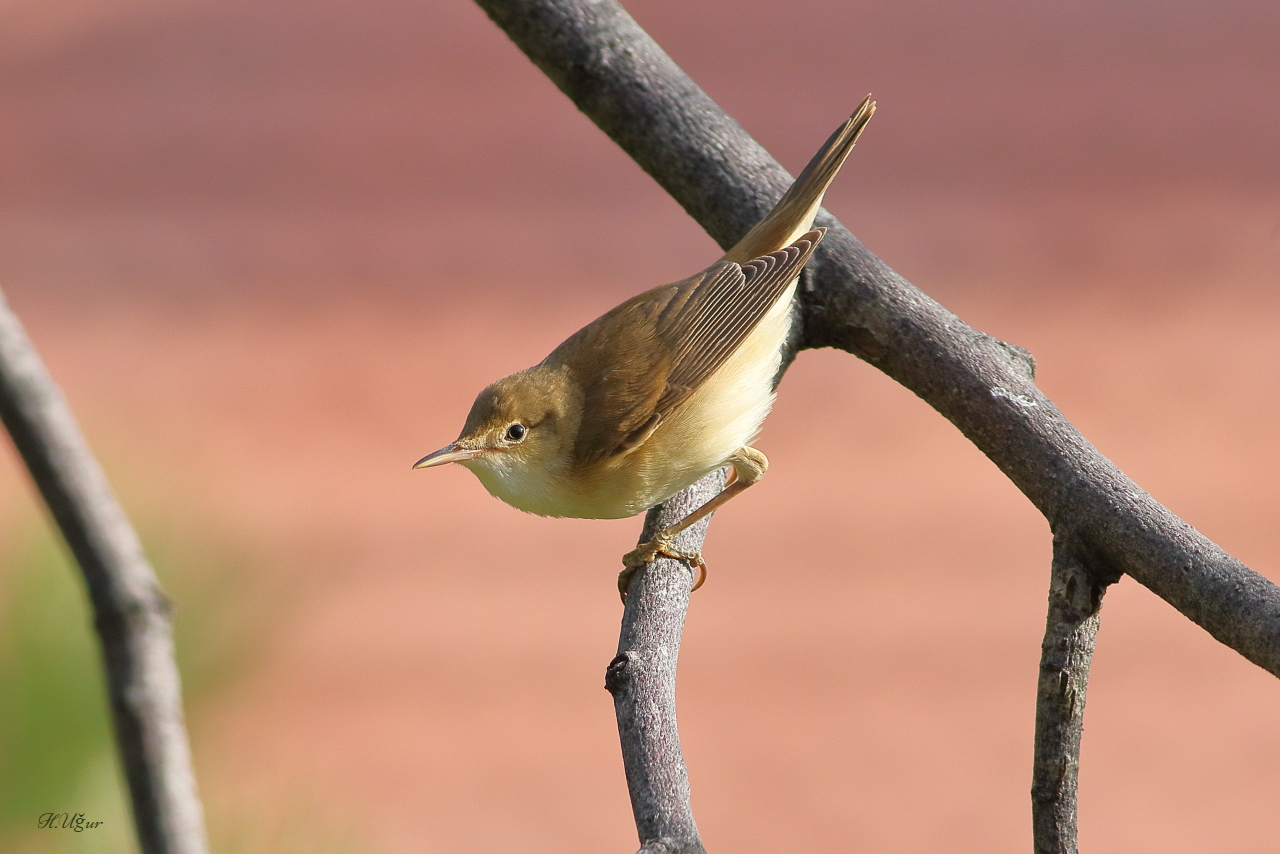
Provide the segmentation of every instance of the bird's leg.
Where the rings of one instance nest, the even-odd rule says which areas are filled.
[[[736,451],[727,461],[733,466],[733,479],[721,492],[678,522],[668,527],[655,536],[655,540],[664,535],[673,538],[708,516],[763,477],[768,467],[768,461],[764,454],[753,448],[745,446]]]
[[[727,460],[733,468],[733,479],[721,492],[679,521],[656,533],[654,537],[622,557],[625,568],[618,578],[618,587],[624,601],[633,575],[642,566],[654,560],[660,555],[687,562],[699,570],[699,577],[691,590],[697,590],[706,580],[706,565],[699,551],[688,552],[677,549],[673,542],[675,537],[711,514],[734,497],[761,479],[767,470],[768,461],[764,454],[751,447],[742,446]]]

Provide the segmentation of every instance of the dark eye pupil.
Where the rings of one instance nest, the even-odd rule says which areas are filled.
[[[506,438],[511,441],[519,441],[525,437],[526,429],[523,424],[517,423],[510,425],[506,433]]]

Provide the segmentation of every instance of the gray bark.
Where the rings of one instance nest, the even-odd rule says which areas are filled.
[[[643,854],[705,854],[692,813],[688,777],[680,746],[676,715],[676,673],[680,642],[694,577],[686,563],[661,557],[638,570],[632,578],[625,603],[618,652],[606,671],[606,688],[613,694],[628,787]],[[719,493],[725,483],[722,470],[707,477],[648,513],[640,542],[646,542],[659,531],[680,520]],[[700,550],[710,516],[680,534],[675,541],[680,550]]]
[[[913,391],[951,421],[1005,473],[1056,528],[1068,523],[1107,563],[1139,581],[1221,641],[1268,671],[1280,676],[1280,588],[1241,563],[1154,500],[1089,443],[1035,385],[1031,354],[974,329],[899,276],[824,210],[817,221],[829,230],[809,266],[800,298],[799,348],[837,347],[859,356]],[[576,105],[647,171],[725,248],[732,245],[767,212],[793,179],[747,133],[699,89],[613,0],[477,0],[485,11]]]
[[[1038,683],[1032,789],[1033,839],[1035,854],[1077,854],[1077,795],[1080,746],[1089,671],[1099,625],[1099,613],[1105,588],[1119,577],[1098,562],[1070,531],[1055,534],[1048,609]]]
[[[953,423],[990,458],[1041,511],[1058,537],[1070,532],[1072,559],[1055,557],[1055,586],[1078,574],[1079,555],[1085,555],[1110,578],[1127,573],[1241,655],[1280,676],[1280,588],[1238,561],[1144,492],[1084,438],[1034,383],[1035,365],[1030,353],[973,329],[898,275],[824,210],[816,222],[829,230],[804,274],[789,361],[795,349],[837,347],[858,356],[906,386]],[[576,106],[612,138],[725,249],[737,242],[770,208],[791,182],[791,176],[690,80],[614,0],[476,0],[485,11]],[[1061,764],[1063,777],[1051,786],[1038,759],[1036,769],[1037,846],[1044,814],[1059,850],[1073,850],[1080,721],[1097,614],[1074,618],[1061,588],[1052,591],[1042,679],[1065,679],[1065,693],[1055,701],[1043,695],[1037,725],[1037,757]],[[681,761],[677,750],[655,758],[667,762]],[[633,733],[623,729],[624,752]],[[851,109],[862,92],[851,92]]]
[[[88,447],[63,396],[50,377],[15,315],[0,293],[0,415],[81,570],[93,608],[95,625],[101,642],[112,715],[121,759],[128,783],[139,844],[143,854],[205,854],[207,850],[202,808],[197,795],[182,707],[180,681],[174,657],[169,605],[135,534]]]

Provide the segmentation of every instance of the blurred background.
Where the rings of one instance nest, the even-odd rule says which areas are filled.
[[[411,462],[453,439],[476,392],[494,378],[534,363],[571,332],[628,295],[700,269],[719,255],[711,241],[465,0],[3,0],[0,4],[0,283],[72,404],[174,597],[196,766],[216,852],[631,851],[636,845],[603,670],[617,647],[615,575],[640,523],[534,519],[494,501],[465,470],[410,472]],[[627,7],[681,65],[793,173],[869,90],[881,108],[826,204],[887,262],[976,327],[1033,351],[1042,387],[1097,446],[1160,500],[1256,570],[1280,579],[1280,49],[1280,7],[1268,0],[871,2],[633,0]],[[709,582],[693,599],[681,663],[681,725],[700,828],[713,851],[1026,852],[1034,698],[1050,553],[1047,524],[989,462],[931,409],[852,356],[826,351],[800,354],[758,445],[773,461],[768,479],[717,517],[708,542]],[[1081,770],[1081,848],[1129,852],[1274,851],[1280,778],[1279,685],[1127,578],[1108,593],[1089,700]],[[8,443],[0,463],[0,844],[15,852],[131,851],[83,594]],[[43,811],[82,812],[106,826],[79,834],[35,829]]]

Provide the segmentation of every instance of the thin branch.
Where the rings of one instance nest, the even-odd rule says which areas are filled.
[[[1077,791],[1080,747],[1089,671],[1099,625],[1099,612],[1106,587],[1120,576],[1105,569],[1071,531],[1055,533],[1045,637],[1043,641],[1037,697],[1032,793],[1034,851],[1038,854],[1077,854]]]
[[[973,329],[890,269],[827,213],[817,219],[828,230],[801,295],[801,348],[838,347],[859,356],[903,384],[948,418],[1006,474],[1056,528],[1069,524],[1102,561],[1145,585],[1218,639],[1273,674],[1280,675],[1280,588],[1242,564],[1149,496],[1087,441],[1034,384],[1034,360],[1025,352]],[[723,246],[730,246],[763,215],[791,182],[790,176],[674,64],[614,0],[476,0],[483,9],[572,101],[650,174]]]
[[[684,562],[662,558],[642,567],[632,578],[624,610],[618,652],[606,671],[606,688],[613,694],[626,775],[642,854],[705,854],[691,810],[689,780],[681,751],[677,727],[675,689],[679,648],[694,575]],[[640,542],[644,542],[718,494],[724,485],[724,471],[715,472],[648,513]],[[676,537],[676,547],[685,550],[700,550],[710,516]]]
[[[137,538],[79,430],[67,404],[6,301],[0,293],[0,415],[80,567],[88,589],[101,642],[117,742],[130,791],[139,845],[144,854],[203,854],[207,851],[202,808],[197,796],[181,702],[179,674],[174,659],[169,607]]]

